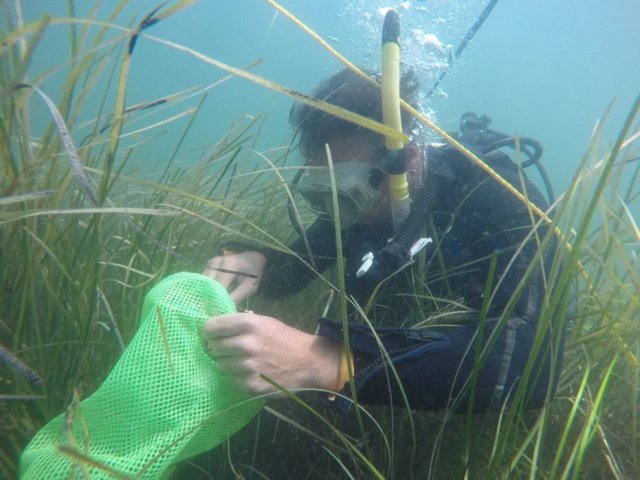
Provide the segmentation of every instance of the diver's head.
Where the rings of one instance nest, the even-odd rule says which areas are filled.
[[[298,184],[298,190],[309,202],[313,208],[332,214],[333,210],[331,190],[331,179],[327,165],[326,144],[329,147],[334,165],[342,229],[347,228],[355,223],[378,223],[390,216],[386,176],[381,165],[386,152],[384,138],[380,135],[302,103],[295,103],[290,112],[290,122],[298,132],[300,150],[308,167]],[[377,121],[382,122],[381,94],[379,89],[351,71],[345,69],[325,80],[314,91],[312,96]],[[401,95],[410,104],[416,104],[419,84],[413,70],[407,70],[402,74],[400,83]],[[415,127],[415,119],[403,111],[403,125],[408,133]],[[415,156],[419,151],[415,144],[409,143],[407,153]]]
[[[359,135],[347,137],[335,137],[328,140],[326,144],[330,152],[333,165],[341,228],[345,229],[358,222],[375,223],[371,217],[371,211],[388,210],[386,187],[386,175],[382,167],[382,159],[376,146],[364,139]],[[327,149],[306,159],[306,168],[297,186],[297,190],[315,210],[333,215],[333,202],[331,173],[327,164]]]
[[[384,153],[384,139],[381,135],[300,102],[295,102],[291,109],[289,120],[299,139],[299,147],[304,157],[308,159],[325,150],[325,145],[330,139],[340,137],[360,136],[366,141],[376,146],[380,151]],[[382,105],[380,89],[350,70],[344,69],[321,82],[314,90],[310,96],[382,123]],[[413,69],[404,69],[401,74],[400,83],[400,97],[417,109],[419,89],[419,82]],[[402,116],[403,131],[410,136],[417,123],[413,116],[403,110]],[[364,72],[379,81],[380,77],[369,70]]]

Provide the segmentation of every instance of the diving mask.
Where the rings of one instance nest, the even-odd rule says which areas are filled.
[[[376,164],[359,160],[348,160],[334,163],[334,171],[340,216],[340,222],[343,229],[350,227],[375,206],[380,198],[382,185],[385,178],[385,172]],[[317,167],[307,169],[302,176],[297,186],[297,190],[310,205],[315,210],[333,215],[331,180],[331,175],[328,167]]]

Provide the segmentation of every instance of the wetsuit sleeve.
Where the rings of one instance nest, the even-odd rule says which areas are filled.
[[[496,319],[487,319],[483,338],[478,338],[478,329],[470,324],[449,327],[428,329],[382,328],[371,331],[366,325],[349,323],[349,342],[354,358],[354,380],[358,402],[367,405],[392,405],[414,409],[435,410],[450,408],[456,411],[465,411],[473,399],[472,410],[478,412],[499,410],[518,385],[528,360],[535,333],[535,326],[516,317],[500,322]],[[550,378],[549,357],[533,358],[534,366],[528,380],[526,404],[528,408],[537,408],[543,405],[548,389],[553,387]],[[342,324],[321,318],[318,334],[343,342]],[[347,384],[331,404],[340,411],[348,410],[352,404],[350,388]],[[486,357],[476,364],[476,351],[486,345],[493,333],[496,340]]]
[[[257,293],[263,297],[274,300],[283,298],[301,291],[315,278],[335,263],[335,231],[333,223],[324,217],[319,217],[307,231],[306,235],[309,243],[307,248],[303,238],[298,238],[290,247],[292,253],[284,253],[271,250],[260,251],[267,257],[267,266]]]

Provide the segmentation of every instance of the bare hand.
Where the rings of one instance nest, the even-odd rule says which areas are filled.
[[[234,313],[209,319],[205,324],[203,332],[210,355],[226,373],[232,376],[238,387],[253,394],[261,394],[277,392],[276,388],[261,377],[263,375],[271,379],[279,385],[289,390],[304,388],[336,389],[340,364],[341,349],[339,344],[327,338],[310,334],[289,326],[277,319],[252,313]]]
[[[248,251],[235,254],[213,257],[208,263],[203,274],[219,282],[224,288],[228,289],[232,284],[236,287],[230,291],[230,296],[235,303],[238,303],[256,292],[261,282],[266,263],[266,259],[264,255],[255,251]]]

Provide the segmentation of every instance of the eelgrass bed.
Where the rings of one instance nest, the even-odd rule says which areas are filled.
[[[0,478],[15,478],[20,453],[39,428],[78,398],[83,398],[95,390],[136,331],[142,296],[159,280],[178,270],[198,271],[224,240],[238,238],[283,250],[294,234],[286,215],[289,148],[263,153],[254,150],[265,117],[244,118],[233,124],[198,163],[184,168],[174,162],[202,103],[182,113],[190,119],[174,149],[166,154],[165,168],[151,177],[131,170],[128,161],[136,155],[136,144],[122,140],[125,123],[144,119],[148,111],[177,103],[192,91],[134,107],[125,103],[128,69],[143,30],[187,5],[179,1],[175,7],[152,12],[133,29],[119,29],[120,38],[104,40],[111,27],[89,20],[47,19],[25,26],[13,15],[5,18],[0,75]],[[614,146],[608,146],[597,128],[571,184],[555,204],[553,219],[560,248],[548,278],[550,285],[540,323],[553,321],[558,337],[568,332],[557,393],[541,411],[527,412],[515,405],[497,414],[422,413],[399,409],[354,409],[360,416],[317,413],[312,396],[273,401],[255,421],[226,445],[176,469],[175,478],[543,478],[636,478],[640,473],[640,278],[637,255],[640,233],[634,214],[640,202],[637,115],[640,104],[636,101]],[[29,74],[30,59],[50,23],[68,23],[73,39],[63,94],[55,103]],[[327,283],[336,280],[336,271],[295,298],[267,305],[252,299],[251,308],[262,309],[311,331],[326,297]],[[74,135],[90,94],[108,98],[104,89],[114,92],[101,106],[82,139]],[[44,103],[50,115],[45,128],[34,137],[28,99]],[[107,74],[107,55],[117,45],[126,46],[105,86],[95,79]],[[155,124],[149,123],[140,134],[152,141]],[[541,220],[532,210],[532,222]],[[116,19],[122,1],[112,14]]]

